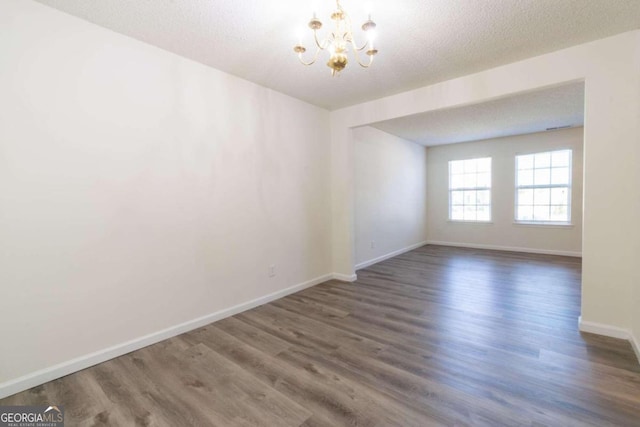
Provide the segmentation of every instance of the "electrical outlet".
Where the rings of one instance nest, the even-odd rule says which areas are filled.
[[[273,277],[276,276],[276,269],[275,265],[270,265],[269,268],[269,277]]]
[[[371,241],[371,244],[370,245],[371,249],[375,249],[376,246],[375,241]]]

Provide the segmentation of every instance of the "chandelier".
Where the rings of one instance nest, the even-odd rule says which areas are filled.
[[[335,23],[334,30],[321,41],[318,37],[318,32],[324,24],[317,18],[315,12],[308,24],[313,33],[316,49],[315,53],[310,61],[306,62],[303,58],[306,49],[300,41],[295,45],[293,50],[297,53],[300,61],[303,65],[311,65],[315,63],[321,51],[328,50],[330,55],[327,65],[331,70],[332,76],[338,75],[346,66],[348,62],[347,53],[348,47],[350,46],[356,60],[362,67],[367,68],[372,64],[373,58],[378,52],[373,46],[373,31],[377,25],[371,19],[370,14],[368,19],[361,27],[363,31],[369,35],[368,40],[359,48],[353,36],[351,19],[341,6],[339,0],[336,0],[336,9],[331,13],[331,18]],[[362,62],[359,54],[366,49],[365,53],[368,57],[368,61]]]

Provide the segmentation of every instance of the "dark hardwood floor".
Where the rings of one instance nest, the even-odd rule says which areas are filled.
[[[359,271],[357,282],[350,284],[332,281],[46,384],[0,401],[0,405],[27,404],[65,404],[67,426],[116,425],[201,426],[570,426],[640,426],[640,366],[628,342],[577,332],[580,298],[580,259],[432,246],[426,246]]]

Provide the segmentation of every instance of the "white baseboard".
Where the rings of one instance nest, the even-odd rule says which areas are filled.
[[[235,306],[170,327],[126,342],[49,367],[0,384],[0,399],[45,383],[145,347],[206,325],[278,299],[343,275],[328,274]]]
[[[624,339],[629,341],[634,351],[639,363],[640,363],[640,341],[638,341],[631,330],[604,324],[582,320],[582,316],[578,317],[579,330],[581,331],[615,338]]]
[[[360,263],[355,266],[356,271],[361,269],[394,257],[399,255],[410,251],[423,246],[427,244],[427,242],[423,241],[395,251],[389,253],[375,258],[370,260],[366,261]]]
[[[576,257],[583,257],[581,252],[541,249],[518,247],[491,245],[468,243],[437,241],[428,240],[425,244],[436,245],[458,247],[478,249],[496,250],[503,251],[518,252],[553,255]]]
[[[337,273],[333,273],[331,276],[332,279],[344,282],[353,282],[357,280],[357,276],[356,274],[348,275]]]
[[[594,333],[592,334],[602,335],[614,338],[625,339],[630,340],[631,334],[629,330],[622,328],[604,324],[596,323],[597,322],[584,321],[580,315],[578,319],[579,330],[583,332]]]
[[[629,340],[640,364],[640,342],[632,332],[630,336]]]

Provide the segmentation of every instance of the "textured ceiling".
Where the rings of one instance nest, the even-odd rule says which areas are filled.
[[[451,143],[471,141],[544,131],[550,128],[569,126],[584,126],[584,83],[576,83],[512,96],[479,104],[409,116],[377,123],[370,126],[426,146],[432,146]]]
[[[307,38],[302,39],[309,48],[311,40],[306,24],[314,7],[328,28],[328,14],[334,3],[330,0],[300,1],[296,0],[36,0],[118,32],[325,108],[334,109],[393,94],[626,31],[640,28],[640,0],[342,0],[342,4],[358,26],[366,18],[366,10],[370,10],[377,25],[376,46],[380,51],[372,68],[364,70],[352,61],[340,77],[332,78],[324,57],[311,67],[301,66],[292,50],[301,29]]]

